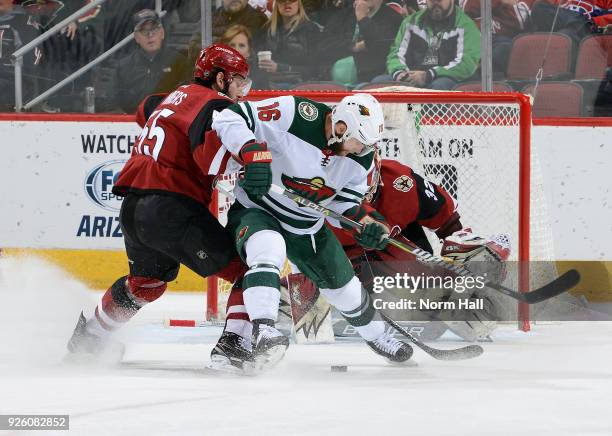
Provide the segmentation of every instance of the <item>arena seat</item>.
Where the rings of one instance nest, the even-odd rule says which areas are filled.
[[[571,82],[541,82],[538,86],[533,107],[533,117],[578,117],[582,115],[584,94],[583,88],[578,84]],[[531,84],[524,87],[521,92],[532,95],[534,84]]]
[[[593,35],[584,38],[581,42],[578,51],[576,66],[575,79],[580,80],[584,80],[595,79],[600,80],[604,79],[606,67],[612,67],[612,35]]]
[[[520,34],[514,38],[509,58],[506,77],[511,81],[535,80],[537,73],[542,64],[547,44],[548,48],[543,67],[543,80],[558,80],[571,78],[572,64],[572,42],[568,35],[560,33],[537,33]]]

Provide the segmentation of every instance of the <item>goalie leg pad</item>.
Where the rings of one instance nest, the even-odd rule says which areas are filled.
[[[359,333],[361,337],[367,341],[371,341],[377,338],[384,333],[384,323],[381,321],[375,321],[374,317],[376,313],[369,295],[357,277],[353,277],[346,285],[338,289],[320,289],[321,294],[325,296],[330,303],[337,308],[350,325],[354,326]]]

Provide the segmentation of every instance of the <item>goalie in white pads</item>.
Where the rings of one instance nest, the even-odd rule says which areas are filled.
[[[326,225],[324,216],[316,211],[300,207],[286,197],[268,192],[273,182],[364,224],[363,232],[355,235],[356,242],[368,249],[383,249],[386,245],[385,235],[390,231],[383,217],[362,201],[367,189],[367,175],[372,165],[375,147],[385,129],[381,106],[370,94],[357,94],[344,98],[332,111],[328,106],[304,98],[285,96],[257,102],[235,104],[215,116],[212,126],[221,144],[218,156],[211,163],[210,173],[232,173],[244,168],[244,176],[237,184],[234,191],[236,201],[228,213],[228,227],[234,236],[238,252],[250,267],[243,280],[245,311],[252,323],[252,343],[255,360],[261,365],[273,364],[281,358],[290,342],[275,327],[280,297],[280,271],[287,256],[308,277],[318,285],[321,293],[355,328],[375,352],[394,362],[405,362],[412,356],[412,347],[385,332],[384,322],[377,319],[368,293],[354,274],[352,266],[337,239]],[[228,363],[222,353],[213,351],[212,356],[213,363]],[[227,333],[248,336],[248,326],[240,331]],[[223,336],[215,350],[223,350]],[[229,151],[233,157],[229,160],[224,151]]]

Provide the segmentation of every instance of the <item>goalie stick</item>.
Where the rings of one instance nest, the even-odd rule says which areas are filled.
[[[580,280],[580,275],[577,270],[571,269],[545,285],[527,293],[522,293],[500,284],[489,281],[485,281],[484,285],[516,300],[529,304],[539,303],[561,294],[573,288]],[[468,269],[450,259],[431,254],[413,245],[407,244],[392,238],[388,238],[389,243],[415,256],[418,261],[424,264],[439,266],[463,276],[469,276],[473,275]],[[270,191],[288,198],[302,206],[310,208],[326,216],[331,217],[353,228],[361,230],[363,225],[317,203],[311,201],[291,191],[272,183]]]

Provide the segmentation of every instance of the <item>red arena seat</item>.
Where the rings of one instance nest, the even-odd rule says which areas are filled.
[[[533,115],[536,117],[578,117],[582,115],[583,107],[583,88],[578,84],[570,82],[541,82],[538,86],[533,107]],[[526,94],[532,94],[534,85],[532,84],[523,88],[522,92]]]

